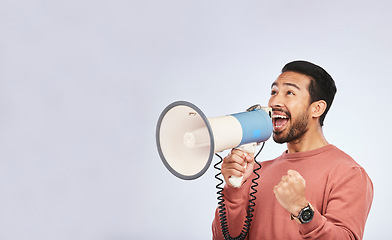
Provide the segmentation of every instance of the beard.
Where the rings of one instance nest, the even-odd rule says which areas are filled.
[[[284,135],[284,133],[282,132],[274,132],[273,137],[274,141],[277,143],[281,144],[291,142],[298,140],[307,132],[308,128],[308,116],[304,113],[302,113],[299,117],[293,124],[290,128],[288,133]]]

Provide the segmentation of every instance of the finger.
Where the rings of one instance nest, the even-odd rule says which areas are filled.
[[[273,187],[273,191],[275,195],[277,194],[277,190],[278,186],[277,185]]]
[[[305,182],[305,180],[300,173],[294,170],[288,170],[288,175],[292,177],[291,178],[295,181],[301,181]]]
[[[226,163],[236,163],[241,165],[245,165],[245,162],[243,158],[235,154],[232,154],[228,156],[224,159],[225,164]]]
[[[252,154],[248,154],[245,156],[245,160],[249,163],[255,162],[254,161],[254,155]]]
[[[242,171],[235,169],[230,169],[230,171],[228,171],[228,175],[231,176],[242,177],[244,175],[244,171]]]
[[[246,169],[245,166],[243,164],[233,161],[229,162],[226,162],[222,163],[222,168],[221,168],[225,175],[230,174],[229,170],[230,171],[234,171],[233,170],[238,172],[242,174],[243,172],[244,174]],[[238,175],[237,173],[236,175]]]
[[[300,176],[301,176],[297,171],[293,170],[291,170],[291,169],[287,171],[287,175],[295,177]]]
[[[287,185],[287,183],[283,181],[281,181],[275,186],[280,187],[284,187],[282,186]]]
[[[282,178],[282,182],[287,182],[289,180],[290,176],[288,175],[283,175]]]
[[[245,168],[238,164],[234,163],[232,164],[227,164],[223,166],[222,164],[222,169],[221,171],[223,176],[228,177],[232,176],[236,176],[238,177],[243,176],[245,172]]]
[[[242,173],[244,173],[246,169],[243,165],[237,163],[233,163],[227,166],[228,169],[232,169]]]
[[[281,186],[280,188],[279,184],[275,186],[274,185],[273,191],[276,196],[278,196],[279,195],[281,191]]]
[[[239,149],[234,148],[234,149],[231,150],[231,154],[234,155],[236,155],[242,158],[245,158],[247,154],[241,150]]]

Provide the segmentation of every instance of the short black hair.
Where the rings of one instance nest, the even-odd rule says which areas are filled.
[[[327,103],[326,109],[319,119],[320,126],[323,126],[325,117],[331,106],[335,95],[337,91],[335,83],[332,77],[321,67],[310,62],[305,61],[301,60],[297,60],[286,64],[282,69],[282,73],[290,71],[306,75],[311,79],[308,89],[310,97],[310,104],[316,101],[323,100]]]

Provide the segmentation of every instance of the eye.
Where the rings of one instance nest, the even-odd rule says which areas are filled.
[[[277,95],[277,91],[275,90],[271,90],[271,96]]]
[[[294,92],[289,90],[288,92],[287,90],[287,95],[295,95],[295,93]]]

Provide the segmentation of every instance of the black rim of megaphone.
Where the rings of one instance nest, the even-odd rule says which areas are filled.
[[[187,180],[191,180],[196,179],[203,175],[208,169],[211,164],[214,154],[214,141],[212,129],[206,116],[198,107],[191,103],[186,101],[176,101],[167,106],[161,114],[158,120],[156,131],[156,142],[159,154],[161,159],[165,166],[172,174],[181,179]],[[183,105],[191,108],[198,113],[204,122],[207,127],[209,133],[210,139],[210,152],[207,163],[201,171],[196,174],[192,175],[184,175],[179,173],[174,169],[170,165],[167,161],[162,151],[160,143],[160,129],[162,121],[168,111],[177,106],[180,106]]]

